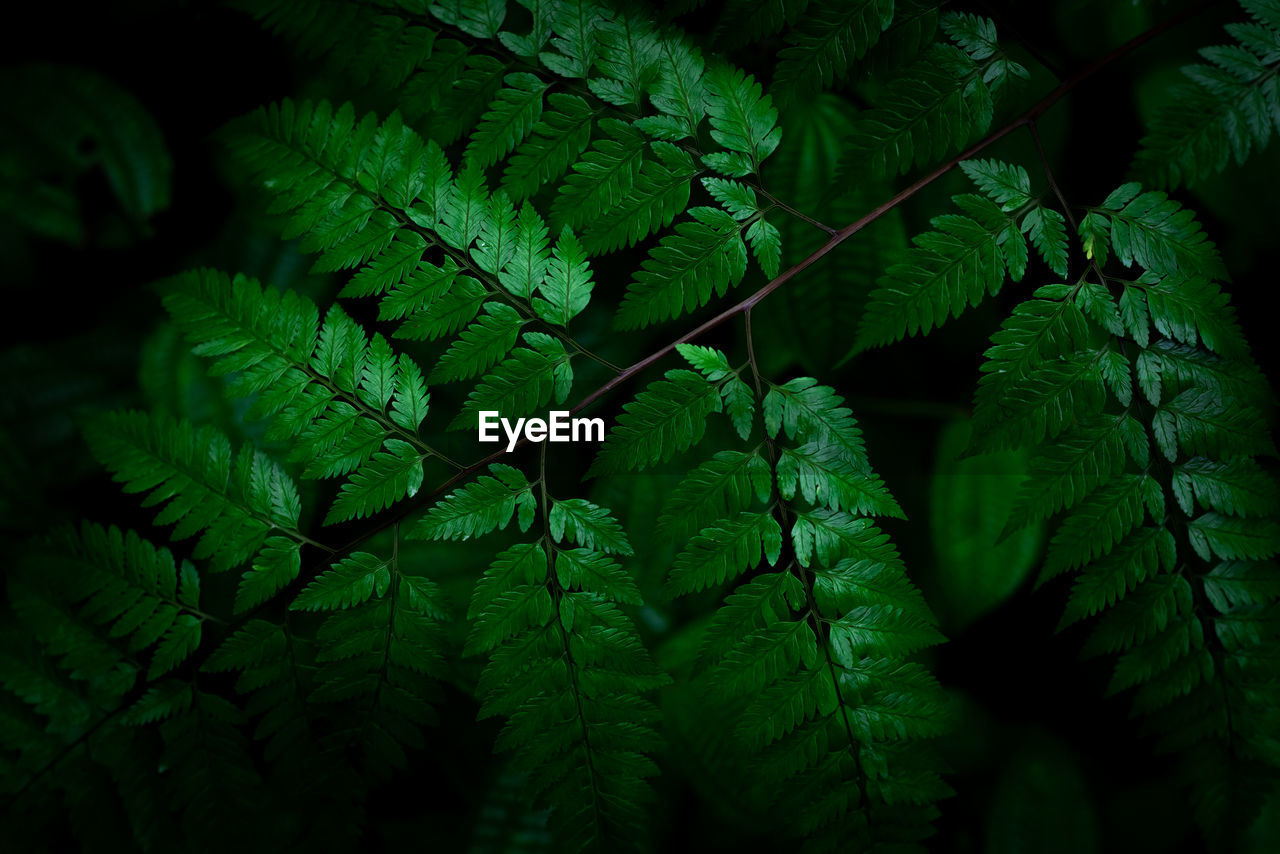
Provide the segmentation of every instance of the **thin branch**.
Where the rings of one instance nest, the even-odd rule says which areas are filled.
[[[302,543],[309,545],[331,554],[335,552],[335,549],[325,544],[308,537],[295,529],[284,529],[288,535]],[[458,468],[458,464],[453,464],[453,467]]]
[[[758,397],[762,402],[764,397],[762,380],[758,366],[754,346],[752,328],[752,314],[749,308],[744,314],[746,344],[750,368]]]
[[[1077,231],[1077,223],[1069,205],[1052,172],[1038,132],[1037,122],[1033,119],[1026,124],[1033,139],[1037,153],[1048,182],[1052,190],[1062,207],[1064,216],[1071,227],[1072,234]]]
[[[827,225],[781,201],[758,184],[753,184],[754,189],[762,195],[771,205],[800,220],[819,229],[831,236],[837,234],[837,229]]]

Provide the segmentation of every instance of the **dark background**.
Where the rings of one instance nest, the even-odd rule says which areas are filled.
[[[79,179],[89,237],[78,247],[30,237],[6,224],[0,238],[0,267],[6,291],[2,380],[7,419],[22,500],[6,502],[5,536],[17,540],[55,521],[86,516],[146,530],[149,519],[95,468],[73,433],[77,416],[105,406],[138,405],[139,346],[164,317],[151,283],[197,263],[302,277],[227,175],[214,131],[261,104],[309,90],[318,70],[240,12],[210,4],[158,2],[34,5],[23,24],[2,27],[0,51],[10,69],[45,60],[95,69],[135,95],[157,120],[175,163],[172,205],[152,219],[152,233],[115,248],[94,241],[95,224],[108,218],[115,202],[100,173]],[[1092,838],[1103,851],[1195,851],[1199,847],[1188,811],[1169,781],[1173,765],[1152,755],[1123,699],[1102,699],[1110,663],[1078,661],[1079,632],[1054,636],[1065,587],[1033,592],[1027,586],[985,617],[947,633],[953,641],[937,650],[932,663],[941,682],[961,695],[958,730],[945,744],[958,796],[942,803],[935,848],[947,851],[1020,850],[1016,839],[993,837],[988,828],[1031,825],[1057,832],[1063,846]],[[1046,274],[1036,268],[1021,285],[1008,284],[999,299],[930,337],[875,352],[819,376],[853,399],[874,461],[913,521],[926,519],[934,445],[945,414],[967,408],[984,342],[1005,312]],[[1050,111],[1041,126],[1058,180],[1073,205],[1096,204],[1126,176],[1148,113],[1198,46],[1223,41],[1221,23],[1242,18],[1237,6],[1224,2],[1104,71]],[[1280,162],[1274,149],[1180,197],[1194,206],[1233,274],[1232,297],[1263,369],[1272,366],[1277,344],[1269,329],[1280,247],[1276,234]],[[1185,4],[1005,3],[962,5],[997,18],[1003,41],[1035,75],[1003,117],[1015,114],[1054,84],[1019,41],[1069,74]],[[442,725],[466,737],[434,741],[426,766],[458,775],[429,790],[421,781],[441,774],[414,774],[411,787],[393,785],[371,801],[369,825],[383,842],[422,837],[422,818],[447,836],[457,834],[456,815],[475,807],[469,792],[482,772],[465,764],[492,734],[492,726],[471,724],[472,707],[463,699]],[[660,817],[661,850],[745,850],[752,843],[728,830],[671,774],[659,781],[671,813]],[[888,525],[928,595],[935,560],[925,524]],[[957,171],[904,207],[908,234],[916,233],[966,183]],[[987,153],[1025,164],[1038,185],[1042,180],[1027,135],[1019,132]],[[733,55],[748,69],[768,75],[774,44]],[[681,21],[694,33],[712,31],[717,3]],[[773,350],[773,372],[789,377],[799,370],[785,351]],[[653,334],[660,344],[685,327],[679,324]],[[737,333],[726,331],[710,343],[734,346]],[[620,358],[643,355],[623,341]]]

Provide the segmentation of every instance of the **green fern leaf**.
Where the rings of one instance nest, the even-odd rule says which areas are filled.
[[[859,429],[850,409],[843,406],[844,401],[831,387],[819,384],[813,378],[801,377],[792,380],[781,386],[772,386],[763,403],[765,426],[768,434],[776,438],[781,432],[789,438],[836,448],[857,472],[870,472],[865,447]]]
[[[1181,509],[1188,516],[1193,515],[1195,506],[1229,515],[1249,516],[1269,513],[1270,509],[1280,504],[1280,487],[1252,460],[1243,457],[1223,462],[1203,457],[1193,457],[1176,466],[1173,473],[1172,490]]]
[[[481,284],[472,277],[459,274],[459,269],[452,259],[447,259],[440,267],[423,264],[403,283],[392,290],[379,304],[379,318],[385,320],[400,319],[404,321],[394,334],[396,338],[415,340],[431,340],[454,334],[473,319],[489,294]]]
[[[515,73],[505,77],[506,88],[502,89],[472,135],[466,151],[467,161],[473,161],[486,168],[506,157],[530,132],[542,113],[543,95],[548,87],[535,74]]]
[[[552,15],[552,28],[555,34],[549,43],[558,53],[546,51],[539,54],[539,60],[555,73],[568,78],[585,78],[590,76],[596,53],[596,40],[594,34],[596,11],[594,4],[580,0],[567,0],[556,5]]]
[[[717,384],[727,412],[735,428],[744,440],[750,436],[755,416],[755,395],[750,388],[729,365],[726,356],[720,351],[710,348],[687,344],[679,344],[675,349],[710,381]]]
[[[527,321],[513,308],[502,303],[490,302],[483,305],[484,314],[464,330],[432,368],[431,382],[447,382],[471,378],[482,374],[503,358],[515,344],[520,330]]]
[[[1062,624],[1067,625],[1097,613],[1121,599],[1130,591],[1161,569],[1171,569],[1176,557],[1176,548],[1171,534],[1163,528],[1143,527],[1128,537],[1106,558],[1089,565],[1076,581],[1065,609]]]
[[[1207,237],[1191,212],[1159,191],[1143,192],[1140,185],[1132,183],[1119,188],[1081,223],[1080,232],[1089,256],[1104,260],[1106,250],[1113,252],[1119,261],[1128,266],[1136,265],[1157,276],[1176,276],[1181,274],[1219,279],[1227,278],[1225,269],[1215,246]]]
[[[533,299],[532,304],[541,318],[554,325],[567,327],[570,320],[586,308],[594,285],[585,252],[572,231],[566,226],[557,241],[543,281],[539,284],[538,291],[541,297]]]
[[[156,525],[177,524],[171,536],[179,540],[203,532],[194,552],[197,559],[211,558],[215,570],[224,570],[244,562],[262,545],[272,527],[296,530],[301,507],[296,487],[280,467],[248,446],[235,455],[227,439],[210,427],[194,428],[189,422],[176,421],[164,415],[135,412],[118,412],[105,415],[90,424],[86,434],[95,455],[130,492],[150,492],[150,503],[169,502],[156,517]]]
[[[598,125],[607,136],[595,140],[592,146],[572,168],[571,173],[565,177],[552,208],[554,220],[579,230],[595,222],[614,208],[628,195],[641,171],[647,146],[645,136],[630,125],[617,119],[605,118]]]
[[[152,681],[185,661],[199,647],[203,623],[209,616],[200,610],[200,578],[192,565],[184,561],[179,565],[168,550],[154,546],[134,532],[84,523],[77,532],[63,531],[50,546],[31,558],[33,568],[38,565],[42,577],[56,569],[60,598],[75,606],[79,617],[91,625],[102,625],[106,637],[126,641],[129,652],[153,651],[146,678]],[[166,715],[157,704],[148,711],[139,706],[133,713],[142,724]],[[58,630],[70,639],[71,627],[63,624]],[[95,668],[86,667],[80,678],[91,678]],[[15,585],[22,576],[17,570],[14,574]]]
[[[556,554],[555,572],[561,586],[568,590],[581,591],[598,595],[619,602],[638,605],[643,603],[643,599],[633,578],[612,558],[594,551],[589,548],[558,550]]]
[[[834,83],[847,77],[852,63],[861,58],[875,45],[883,31],[890,26],[894,15],[894,3],[890,0],[856,0],[850,3],[825,3],[811,4],[801,23],[786,36],[789,46],[780,51],[778,67],[772,87],[782,103],[790,103],[811,92],[831,87]]]
[[[369,516],[382,511],[404,497],[413,497],[422,485],[424,475],[422,463],[425,457],[412,445],[402,440],[391,438],[384,443],[384,450],[377,452],[356,470],[343,485],[323,523],[328,524]]]
[[[905,518],[900,508],[878,477],[870,476],[857,469],[849,457],[836,446],[810,442],[798,448],[784,448],[776,468],[779,492],[784,499],[792,500],[799,493],[808,503],[826,506],[833,510],[846,510],[861,515],[882,515]]]
[[[550,259],[547,226],[532,206],[526,203],[522,205],[519,213],[512,257],[499,273],[499,280],[503,288],[520,299],[529,299],[544,278]]]
[[[530,332],[523,336],[529,347],[517,348],[493,370],[486,374],[469,395],[463,409],[450,425],[451,431],[475,426],[480,411],[497,411],[508,417],[524,416],[546,406],[553,398],[560,404],[568,397],[573,377],[569,354],[559,340],[543,333]]]
[[[719,47],[734,49],[763,41],[788,25],[794,25],[809,7],[808,0],[792,3],[781,0],[727,0],[716,25],[715,40]]]
[[[578,544],[587,550],[626,555],[633,555],[634,551],[629,543],[621,526],[608,510],[581,499],[568,499],[553,501],[548,518],[548,529],[552,538],[557,541],[567,540]]]
[[[1171,463],[1181,455],[1230,457],[1248,455],[1276,455],[1276,449],[1261,413],[1250,407],[1239,406],[1236,402],[1211,390],[1191,388],[1161,406],[1153,418],[1152,431],[1158,448]]]
[[[530,137],[518,147],[508,162],[503,177],[503,187],[515,201],[522,201],[535,193],[541,186],[559,178],[582,153],[589,144],[596,112],[586,101],[574,94],[553,93],[547,96],[549,108],[534,126]]]
[[[659,525],[659,530],[676,538],[683,538],[704,528],[717,519],[735,517],[750,506],[754,498],[767,502],[772,492],[772,476],[768,464],[756,452],[720,451],[711,459],[697,467],[684,478],[666,503]]]
[[[704,434],[707,416],[722,409],[721,398],[715,386],[696,373],[685,370],[667,371],[665,379],[653,383],[632,402],[624,406],[624,413],[619,416],[588,472],[588,476],[647,468],[695,445]]]
[[[527,481],[522,473],[510,466],[494,464],[489,467],[493,476],[482,476],[467,486],[450,494],[436,505],[415,525],[409,536],[413,539],[436,539],[457,540],[473,538],[507,526],[518,509],[520,530],[525,531],[532,524],[536,503]]]
[[[668,595],[674,596],[697,591],[725,582],[766,559],[771,566],[777,563],[782,549],[782,532],[776,520],[769,514],[744,512],[722,523],[706,528],[691,540],[688,546],[675,558],[667,586]]]
[[[961,168],[985,195],[1007,212],[1016,210],[1032,201],[1030,178],[1022,167],[993,160],[968,160],[960,163]]]
[[[490,197],[488,215],[482,221],[481,230],[475,246],[470,249],[470,255],[482,272],[496,275],[513,260],[515,251],[516,225],[516,212],[505,192],[499,191]]]
[[[301,568],[300,543],[287,537],[275,536],[268,538],[254,560],[250,570],[244,573],[236,594],[235,613],[242,613],[261,605],[297,578]]]
[[[901,561],[888,538],[864,518],[856,518],[845,512],[822,508],[799,513],[791,531],[792,544],[798,561],[806,568],[816,558],[818,565],[833,566],[843,559],[874,560],[901,566]]]
[[[1005,259],[1000,249],[1000,236],[1009,227],[1003,217],[983,223],[962,215],[947,215],[931,220],[937,230],[918,235],[907,261],[889,268],[884,278],[878,282],[859,325],[856,349],[860,350],[893,342],[908,335],[925,334],[968,307],[977,305],[989,294],[997,294],[1004,283],[1006,270]]]
[[[483,170],[473,161],[467,163],[450,186],[441,206],[437,210],[437,231],[446,244],[455,249],[466,251],[485,230],[492,227],[490,212],[490,197]]]
[[[597,15],[592,27],[598,51],[595,67],[606,77],[597,77],[587,81],[591,91],[602,100],[619,107],[641,106],[645,92],[656,77],[656,68],[660,53],[660,37],[649,21],[626,10],[619,10],[609,17]]]
[[[1022,230],[1027,233],[1037,251],[1051,270],[1061,278],[1068,275],[1068,254],[1065,217],[1054,209],[1038,207],[1026,213],[1021,224]]]
[[[1158,483],[1149,477],[1141,475],[1121,475],[1080,502],[1060,526],[1052,541],[1045,563],[1042,577],[1047,578],[1084,565],[1110,552],[1114,546],[1145,520],[1145,515],[1149,512],[1154,523],[1162,524],[1164,520],[1164,500]]]
[[[664,115],[643,117],[635,125],[660,140],[678,140],[694,135],[706,111],[707,92],[704,80],[704,62],[699,52],[684,38],[663,38],[660,43],[660,51],[657,61],[658,75],[648,90],[650,101]]]
[[[357,552],[333,565],[331,569],[319,575],[302,590],[290,605],[291,610],[323,611],[348,609],[363,604],[376,595],[381,598],[387,593],[391,580],[388,562],[366,552]]]
[[[747,257],[740,226],[727,214],[715,208],[693,208],[689,211],[695,220],[678,224],[675,233],[662,239],[636,273],[618,312],[617,323],[621,329],[633,329],[676,317],[706,304],[713,295],[724,296],[730,286],[738,284],[745,273]]]
[[[875,108],[861,115],[857,120],[846,161],[850,171],[877,176],[904,173],[915,167],[934,162],[961,148],[989,128],[993,112],[992,93],[981,80],[981,67],[961,49],[936,43],[918,60],[890,83]]]
[[[1225,25],[1235,44],[1202,48],[1199,54],[1210,63],[1184,67],[1182,71],[1189,81],[1172,89],[1168,103],[1155,113],[1137,156],[1137,167],[1160,187],[1192,184],[1225,169],[1232,161],[1241,165],[1253,152],[1265,149],[1276,126],[1275,117],[1280,106],[1280,93],[1275,85],[1277,64],[1280,60],[1280,24],[1269,1],[1240,3],[1254,18],[1256,23],[1234,23]]]
[[[1247,520],[1210,511],[1188,522],[1187,531],[1191,545],[1203,560],[1210,561],[1216,558],[1226,560],[1267,560],[1280,553],[1280,524],[1273,519],[1257,520]]]
[[[583,236],[584,245],[592,255],[632,246],[649,235],[671,224],[677,215],[685,209],[689,201],[691,180],[698,172],[696,164],[687,152],[667,142],[655,141],[650,145],[657,159],[645,158],[631,189],[596,221],[586,224]]]
[[[772,106],[770,97],[762,94],[761,86],[740,70],[723,65],[716,65],[709,70],[704,78],[707,89],[707,110],[712,129],[711,137],[722,146],[741,157],[708,155],[710,166],[735,177],[759,171],[760,165],[777,147],[781,139],[781,128],[777,127],[777,112]]]
[[[1129,457],[1143,467],[1149,462],[1149,440],[1141,424],[1126,415],[1103,415],[1079,426],[1032,458],[1028,479],[1019,493],[1007,530],[1015,530],[1033,521],[1045,519],[1062,509],[1068,509],[1121,471]]]
[[[496,37],[505,17],[506,4],[500,0],[453,0],[450,2],[433,4],[430,8],[431,13],[444,22],[457,27],[467,34],[477,38],[487,39]]]

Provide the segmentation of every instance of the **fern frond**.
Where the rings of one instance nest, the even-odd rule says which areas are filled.
[[[571,173],[565,177],[552,209],[555,220],[579,230],[596,222],[623,202],[635,184],[645,161],[646,139],[642,133],[627,123],[614,119],[601,119],[600,128],[607,136],[595,140],[589,150],[573,165]]]
[[[443,540],[476,536],[506,525],[519,503],[522,531],[527,530],[540,506],[545,531],[541,541],[514,545],[497,555],[475,587],[468,615],[474,623],[464,653],[488,653],[488,662],[480,678],[481,717],[501,715],[507,718],[496,749],[514,751],[513,769],[527,775],[526,794],[538,805],[552,806],[552,833],[573,851],[595,846],[616,850],[632,846],[647,788],[643,780],[658,770],[648,755],[656,749],[656,709],[642,695],[668,681],[648,656],[630,619],[617,607],[621,603],[637,604],[642,600],[633,578],[608,555],[632,553],[620,525],[607,509],[581,499],[550,500],[546,492],[543,464],[541,501],[534,499],[525,475],[507,466],[491,466],[497,478],[483,478],[445,499],[428,513],[414,534]]]
[[[541,120],[534,125],[530,137],[518,147],[508,162],[503,177],[503,188],[517,201],[522,201],[535,193],[541,186],[559,178],[582,153],[590,142],[593,122],[598,112],[579,96],[565,93],[553,93],[547,96],[548,107]]]
[[[357,122],[350,104],[336,110],[326,102],[296,104],[286,101],[255,116],[256,130],[234,137],[241,156],[259,171],[281,166],[288,177],[269,184],[279,198],[279,210],[292,212],[291,232],[305,234],[302,249],[322,252],[322,269],[360,267],[342,293],[349,296],[381,295],[379,318],[403,321],[396,337],[427,340],[452,335],[471,323],[488,297],[498,297],[529,318],[547,314],[544,298],[534,298],[548,271],[547,226],[527,203],[517,211],[506,192],[489,193],[482,167],[497,158],[481,148],[506,151],[504,130],[487,127],[456,177],[438,144],[423,141],[394,114],[381,123],[371,114]],[[484,321],[459,344],[442,377],[468,377],[491,366],[512,330],[490,334],[494,324]],[[533,134],[508,162],[508,179],[526,166],[539,169],[533,149],[545,154],[561,144],[543,134],[554,132],[557,105],[585,103],[578,97],[554,93],[548,97],[553,110],[533,127]],[[584,304],[585,258],[566,241],[559,250],[572,273],[561,272],[562,285],[572,278],[572,302],[558,306],[561,324]],[[540,82],[530,75],[516,78],[530,98],[541,98]],[[533,192],[550,175],[539,173],[534,183],[516,193],[518,199]],[[573,120],[590,133],[590,109]],[[443,250],[438,265],[423,257],[429,249]]]
[[[1184,67],[1181,72],[1189,81],[1171,89],[1169,103],[1155,114],[1137,156],[1136,165],[1141,174],[1158,187],[1171,187],[1194,183],[1223,170],[1233,161],[1240,165],[1253,153],[1265,150],[1280,115],[1280,89],[1277,82],[1277,67],[1280,63],[1280,22],[1269,0],[1242,0],[1240,5],[1254,18],[1253,22],[1227,24],[1225,28],[1234,40],[1233,44],[1202,48],[1198,53],[1209,62]]]
[[[1159,191],[1144,191],[1139,183],[1129,183],[1118,188],[1097,208],[1092,210],[1080,223],[1080,234],[1085,243],[1086,256],[1104,263],[1110,251],[1126,266],[1137,266],[1158,277],[1184,275],[1222,280],[1228,278],[1215,244],[1207,238],[1193,213]]]
[[[415,747],[421,743],[420,726],[436,722],[432,704],[434,686],[430,677],[438,676],[442,670],[443,624],[449,613],[439,587],[428,578],[405,574],[394,559],[380,567],[377,559],[367,555],[359,558],[362,569],[375,575],[373,596],[360,604],[349,592],[341,599],[328,598],[326,604],[338,608],[318,629],[316,659],[320,667],[308,702],[332,704],[340,742],[360,744],[371,767],[403,767],[406,761],[404,746]],[[347,583],[356,567],[350,562],[329,572],[343,574],[324,584]],[[379,583],[377,573],[384,568],[388,576]]]
[[[617,315],[617,325],[623,329],[633,329],[676,317],[706,304],[713,295],[724,296],[730,286],[740,282],[746,270],[747,254],[740,225],[727,213],[715,208],[694,208],[689,211],[694,220],[678,224],[675,233],[663,238],[635,275]]]
[[[366,517],[381,512],[402,498],[414,496],[422,484],[424,476],[422,464],[426,456],[403,440],[391,438],[342,484],[339,493],[324,520],[325,524]]]
[[[915,334],[925,334],[1000,291],[1007,276],[1019,282],[1025,273],[1029,255],[1024,234],[1029,235],[1036,252],[1054,272],[1066,273],[1065,220],[1060,212],[1040,205],[1032,195],[1028,174],[1021,167],[993,160],[970,160],[960,165],[987,198],[965,194],[952,199],[965,213],[944,215],[930,220],[935,230],[916,236],[906,259],[890,268],[873,291],[859,325],[854,352],[890,343]]]
[[[431,14],[445,23],[456,27],[466,34],[479,39],[495,38],[505,18],[506,3],[493,0],[481,0],[477,3],[466,0],[455,0],[455,2],[436,3],[429,6]]]
[[[525,531],[532,525],[535,501],[527,481],[519,470],[506,465],[494,464],[489,467],[494,476],[482,476],[467,486],[452,493],[436,505],[411,531],[409,538],[458,540],[476,537],[507,526],[518,509],[520,530]]]
[[[1182,511],[1189,516],[1193,514],[1196,506],[1228,515],[1245,517],[1266,513],[1280,502],[1280,486],[1253,460],[1246,457],[1238,457],[1225,462],[1203,457],[1192,457],[1174,467],[1171,488]]]
[[[363,604],[375,595],[382,596],[387,592],[391,578],[388,568],[388,562],[368,553],[358,552],[344,559],[317,577],[295,598],[289,607],[299,610],[339,610]]]
[[[704,161],[713,168],[732,177],[739,177],[759,171],[760,165],[777,147],[781,140],[781,130],[777,125],[777,114],[768,95],[762,95],[761,85],[739,70],[717,63],[705,75],[707,91],[707,110],[713,139],[731,153],[726,154],[714,153],[703,156]]]
[[[529,299],[543,279],[550,261],[548,228],[532,206],[527,203],[521,206],[518,218],[512,258],[499,273],[499,281],[504,288],[521,299]]]
[[[49,591],[54,600],[74,608],[80,619],[90,626],[101,626],[105,638],[122,643],[131,655],[146,650],[152,654],[144,675],[151,682],[175,669],[199,647],[208,615],[201,609],[199,576],[194,566],[185,560],[179,563],[167,549],[158,548],[134,532],[84,523],[78,531],[64,531],[40,559],[41,573],[48,576],[56,568],[55,588]],[[52,653],[72,656],[74,647],[62,648],[53,640]],[[105,675],[87,667],[81,678],[100,678]],[[69,640],[71,633],[63,630],[63,636]],[[87,666],[87,658],[75,663]]]
[[[473,426],[480,411],[497,411],[508,417],[524,416],[543,408],[553,399],[559,404],[565,401],[571,389],[573,378],[571,359],[560,340],[540,332],[530,332],[524,334],[524,341],[530,346],[513,349],[508,357],[487,373],[470,393],[461,411],[448,428],[454,430]]]
[[[148,503],[165,505],[156,518],[157,525],[176,524],[172,537],[178,540],[200,534],[194,553],[198,559],[210,558],[214,571],[225,570],[243,563],[264,544],[273,528],[296,532],[301,506],[295,485],[283,470],[266,456],[247,445],[235,454],[227,438],[210,427],[196,428],[188,422],[175,420],[165,415],[126,411],[106,414],[90,424],[85,432],[94,454],[130,492],[149,492]]]
[[[1109,691],[1134,690],[1134,712],[1145,716],[1165,748],[1182,752],[1203,828],[1211,840],[1229,832],[1223,814],[1208,808],[1229,771],[1203,766],[1203,757],[1226,751],[1249,757],[1266,780],[1280,778],[1280,768],[1266,745],[1267,729],[1249,716],[1240,680],[1250,678],[1227,662],[1274,655],[1274,636],[1251,628],[1264,611],[1220,596],[1212,578],[1233,573],[1237,562],[1271,560],[1280,549],[1280,495],[1252,458],[1277,453],[1261,412],[1229,392],[1255,369],[1223,293],[1206,278],[1222,271],[1218,254],[1190,213],[1164,196],[1128,183],[1090,213],[1079,229],[1085,251],[1099,263],[1075,286],[1046,287],[1017,309],[989,352],[975,418],[995,440],[1040,446],[1009,528],[1069,509],[1056,530],[1040,582],[1065,572],[1076,573],[1061,625],[1103,615],[1087,649],[1119,653]],[[1092,361],[1099,365],[1086,402],[1070,389],[1078,376],[1064,367]],[[1108,276],[1100,265],[1110,244],[1119,263],[1141,268],[1137,283]],[[1073,401],[1059,410],[1044,409],[1027,421],[1028,394]]]
[[[835,82],[846,78],[853,63],[864,56],[878,41],[882,32],[891,25],[894,15],[894,2],[890,0],[856,0],[843,3],[822,2],[811,5],[801,24],[787,34],[788,47],[779,52],[779,62],[771,90],[777,93],[780,103],[792,103],[810,92],[831,87]]]
[[[429,396],[419,368],[402,354],[397,355],[379,333],[370,341],[361,327],[335,306],[320,324],[316,306],[295,294],[262,289],[255,280],[202,269],[175,279],[165,303],[179,328],[196,346],[194,352],[214,358],[213,373],[234,374],[229,388],[234,395],[254,398],[251,415],[270,418],[269,436],[295,438],[291,458],[305,463],[304,477],[349,475],[326,520],[339,521],[373,514],[415,491],[423,479],[422,461],[437,453],[418,438],[417,431],[428,410]]]
[[[503,303],[489,302],[481,306],[484,314],[468,326],[450,346],[433,367],[430,377],[432,382],[447,382],[472,378],[485,372],[509,353],[516,342],[521,329],[527,321],[518,311]]]
[[[1121,475],[1093,493],[1075,506],[1072,513],[1064,519],[1052,541],[1045,560],[1044,577],[1051,577],[1068,570],[1080,567],[1108,553],[1150,514],[1154,523],[1163,524],[1165,515],[1164,499],[1158,483],[1147,475]]]
[[[786,0],[728,0],[720,14],[715,31],[715,41],[718,46],[729,49],[740,48],[753,43],[757,43],[795,23],[804,16],[810,6],[808,0],[793,2]]]
[[[763,556],[771,566],[777,564],[782,548],[782,532],[778,524],[770,514],[741,512],[737,516],[703,529],[677,557],[673,564],[667,588],[669,595],[674,596],[697,591],[722,583],[759,564]]]
[[[698,174],[698,168],[691,155],[675,145],[659,140],[650,145],[657,159],[645,158],[630,190],[595,222],[586,225],[583,237],[584,244],[593,255],[632,246],[649,235],[671,224],[679,213],[685,210],[690,198],[692,178]]]
[[[882,32],[876,45],[870,50],[863,63],[869,72],[878,75],[906,67],[932,44],[937,32],[942,5],[934,0],[895,0],[893,19],[889,27]]]
[[[263,782],[254,766],[246,741],[239,728],[245,716],[236,706],[222,698],[204,691],[194,691],[190,706],[159,725],[164,747],[161,763],[174,771],[166,786],[170,809],[181,814],[188,833],[204,833],[208,844],[244,846],[247,842],[244,833],[224,826],[221,817],[231,813],[252,809],[264,790]]]
[[[543,98],[547,85],[534,75],[526,73],[508,74],[505,88],[500,90],[496,99],[471,136],[466,152],[467,159],[487,168],[505,157],[528,136],[542,112]]]
[[[753,497],[767,502],[772,492],[772,476],[769,465],[757,452],[720,451],[711,459],[691,471],[666,501],[659,525],[660,530],[677,538],[684,538],[704,528],[717,519],[734,517],[751,505]]]
[[[1008,231],[1008,222],[1002,218],[990,220],[983,224],[961,214],[935,218],[931,223],[939,230],[919,235],[912,241],[916,245],[907,262],[891,267],[872,293],[867,309],[859,324],[857,346],[862,349],[893,342],[909,335],[925,334],[971,306],[976,306],[989,294],[997,294],[1005,281],[1006,269],[999,238]]]
[[[782,433],[789,438],[799,441],[811,441],[820,446],[829,446],[837,448],[847,463],[859,472],[870,472],[861,431],[844,401],[831,387],[819,384],[813,378],[801,377],[780,386],[774,384],[765,396],[763,407],[766,430],[772,437]]]
[[[876,106],[858,117],[843,166],[850,173],[890,176],[932,163],[963,147],[989,128],[994,113],[993,90],[984,80],[986,64],[993,62],[990,54],[982,60],[953,45],[935,44],[915,62],[889,83]]]
[[[1007,530],[1013,530],[1031,522],[1046,519],[1062,509],[1070,507],[1122,470],[1128,457],[1144,467],[1149,460],[1149,440],[1142,425],[1129,416],[1104,414],[1084,423],[1055,442],[1040,449],[1032,458],[1028,480],[1020,491]]]
[[[828,505],[834,510],[846,510],[862,515],[884,515],[905,518],[900,508],[878,477],[868,476],[865,469],[859,469],[849,455],[836,446],[811,441],[798,448],[784,449],[776,467],[779,492],[784,499],[791,500],[798,494],[811,504]]]
[[[638,106],[642,104],[644,94],[656,76],[656,68],[659,58],[661,37],[652,24],[641,16],[620,8],[610,16],[600,15],[598,9],[592,28],[598,51],[595,67],[604,77],[595,77],[588,81],[591,91],[602,100],[619,107]]]
[[[687,38],[675,37],[661,40],[657,63],[657,76],[648,89],[649,101],[664,115],[643,117],[635,124],[644,131],[661,140],[680,140],[694,135],[706,111],[707,92],[703,77],[705,66],[702,56]]]
[[[586,308],[594,286],[590,268],[587,263],[586,253],[572,231],[566,226],[557,240],[544,278],[538,287],[539,297],[534,299],[532,303],[534,309],[542,319],[553,325],[567,327],[570,320]]]
[[[753,756],[751,768],[765,790],[800,788],[806,800],[827,798],[827,815],[790,822],[794,834],[828,841],[871,840],[892,832],[893,821],[877,816],[882,800],[899,798],[860,771],[871,750],[904,751],[920,757],[920,776],[907,785],[911,798],[925,805],[945,792],[920,741],[938,734],[944,706],[935,682],[923,669],[904,660],[915,650],[940,641],[932,614],[906,576],[902,561],[886,536],[852,512],[897,510],[897,505],[871,471],[856,423],[832,389],[805,376],[771,388],[762,401],[766,435],[772,443],[796,442],[770,451],[771,464],[753,452],[722,452],[689,475],[673,495],[663,527],[697,532],[673,563],[666,588],[674,595],[696,592],[754,570],[764,570],[729,594],[705,633],[702,656],[703,690],[716,709],[717,729],[732,720],[732,742]],[[722,352],[684,345],[680,352],[712,381],[735,376]],[[770,479],[777,479],[779,502],[754,511],[752,503],[773,498]],[[833,788],[844,794],[834,802],[828,798]]]
[[[685,370],[667,371],[664,380],[653,383],[632,402],[624,405],[624,413],[619,416],[588,472],[588,476],[647,468],[693,446],[704,434],[707,415],[722,410],[721,398],[716,387],[696,373]]]

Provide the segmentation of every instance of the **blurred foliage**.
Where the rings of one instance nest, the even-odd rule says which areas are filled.
[[[1006,537],[1002,535],[1019,487],[1027,475],[1027,454],[1011,451],[964,458],[963,451],[970,445],[972,424],[957,421],[944,427],[939,441],[930,506],[931,537],[937,555],[935,569],[922,582],[947,631],[957,632],[1015,595],[1037,563],[1043,539],[1043,524],[1033,524]]]

